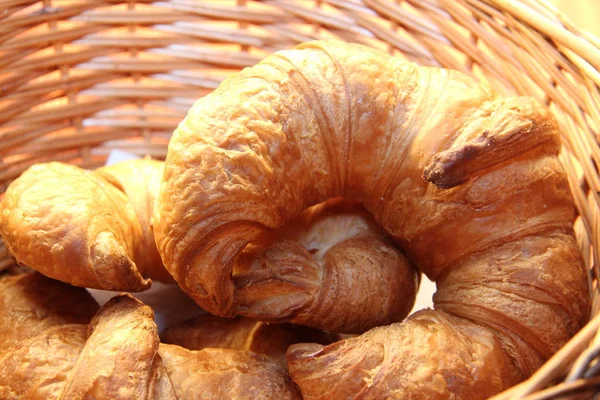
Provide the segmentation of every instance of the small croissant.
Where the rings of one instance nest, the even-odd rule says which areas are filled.
[[[38,334],[49,328],[59,325],[78,324],[88,324],[99,308],[98,304],[87,291],[46,277],[38,273],[22,273],[11,276],[1,276],[0,281],[0,349],[5,350],[17,344],[24,338]]]
[[[172,279],[163,266],[156,248],[150,222],[155,197],[162,178],[163,162],[145,159],[125,162],[102,168],[96,171],[88,171],[71,165],[55,162],[33,165],[7,188],[0,210],[0,231],[7,247],[19,263],[39,271],[45,275],[77,286],[108,290],[141,291],[147,289],[150,284],[149,278],[171,283]]]
[[[34,274],[14,279],[0,279],[0,294],[1,302],[16,301],[20,308],[0,309],[0,338],[10,337],[9,346],[3,347],[0,353],[0,398],[7,400],[85,399],[112,400],[233,399],[301,399],[297,389],[289,379],[284,368],[271,358],[247,351],[208,348],[200,351],[190,351],[178,346],[160,343],[152,309],[128,295],[117,296],[101,307],[88,324],[80,322],[98,309],[84,289],[72,287],[65,291],[55,291],[56,287],[68,288],[66,284],[53,282],[48,278]],[[37,303],[40,294],[31,292],[33,288],[52,291],[55,304],[47,302]],[[11,325],[18,326],[19,337],[9,330]],[[88,299],[83,304],[74,304],[80,299]],[[68,313],[69,306],[76,309]]]

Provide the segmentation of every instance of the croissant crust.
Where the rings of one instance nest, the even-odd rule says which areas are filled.
[[[248,398],[283,399],[301,399],[296,387],[290,380],[284,368],[269,357],[242,350],[208,348],[198,351],[190,351],[178,346],[160,343],[152,309],[129,295],[116,296],[98,310],[98,306],[84,289],[72,287],[37,274],[32,274],[13,279],[0,278],[0,301],[6,303],[11,299],[20,307],[11,309],[0,308],[0,339],[6,338],[12,324],[18,333],[10,335],[14,340],[7,342],[0,355],[0,398],[8,400],[95,399],[126,400],[137,399],[152,400]],[[32,287],[51,293],[54,304],[36,303]],[[56,291],[56,287],[62,287],[65,291]]]
[[[215,315],[233,316],[248,300],[235,277],[256,263],[248,255],[272,254],[268,270],[283,270],[299,263],[298,240],[272,243],[264,240],[312,205],[340,196],[361,203],[416,267],[439,285],[434,311],[423,312],[402,324],[379,328],[360,337],[325,347],[299,347],[289,351],[289,371],[307,399],[342,398],[360,392],[367,398],[400,397],[399,393],[430,398],[482,398],[504,389],[529,375],[584,324],[590,311],[587,275],[573,235],[574,206],[567,178],[557,158],[560,143],[556,123],[546,109],[529,97],[503,98],[470,77],[455,71],[417,66],[364,46],[330,41],[317,41],[275,54],[223,82],[213,93],[197,101],[170,140],[163,181],[155,206],[154,224],[157,246],[167,269],[194,301]],[[294,285],[266,285],[260,302],[296,294]],[[342,302],[340,314],[350,315],[359,302]],[[315,273],[304,284],[320,286],[320,274]],[[370,275],[352,280],[352,288],[360,288]],[[412,370],[417,363],[428,371],[421,376]],[[418,345],[425,338],[436,345]],[[276,312],[289,316],[288,307]]]
[[[0,231],[7,247],[19,262],[48,276],[77,286],[108,290],[141,291],[150,287],[150,278],[172,283],[172,279],[163,266],[154,241],[153,231],[150,226],[154,201],[162,176],[163,162],[145,159],[124,162],[102,168],[96,171],[87,171],[72,165],[56,162],[33,165],[7,188],[0,210]]]

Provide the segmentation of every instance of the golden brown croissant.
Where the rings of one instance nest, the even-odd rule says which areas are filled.
[[[90,324],[64,323],[60,313],[47,319],[46,328],[29,334],[23,328],[18,342],[0,352],[0,398],[29,400],[38,399],[75,399],[92,398],[100,400],[135,399],[252,399],[257,398],[290,399],[300,398],[297,389],[289,379],[284,368],[267,357],[250,352],[224,349],[205,349],[201,351],[189,351],[178,346],[160,344],[152,310],[128,294],[114,298],[104,305],[93,318]],[[0,329],[4,330],[10,323],[32,325],[27,318],[37,319],[36,314],[42,308],[47,314],[56,311],[53,306],[48,308],[30,301],[17,300],[23,305],[21,317],[16,317],[13,313],[0,310]],[[27,296],[30,289],[12,282],[3,282],[5,287],[12,286],[11,297]],[[67,300],[77,301],[66,292],[52,297],[65,307]],[[45,281],[37,286],[41,289],[53,284]],[[92,311],[98,305],[92,305],[87,310]],[[71,292],[76,292],[84,289],[72,288]],[[4,337],[4,332],[0,330],[0,337]]]
[[[311,351],[290,350],[290,372],[307,398],[342,398],[359,395],[347,392],[346,384],[372,397],[478,398],[501,390],[528,376],[586,322],[590,308],[586,273],[573,236],[574,207],[567,179],[557,157],[560,144],[556,124],[547,111],[530,97],[502,98],[470,77],[455,71],[420,67],[363,46],[333,42],[309,42],[293,50],[279,52],[222,83],[217,90],[197,102],[175,132],[169,146],[163,183],[156,203],[154,225],[158,249],[168,270],[197,303],[216,315],[235,315],[240,302],[235,273],[247,267],[247,253],[258,254],[265,248],[260,239],[289,221],[306,208],[335,196],[360,201],[420,270],[437,283],[436,310],[418,314],[403,325],[381,328],[362,337]],[[327,305],[350,320],[354,310],[380,290],[365,276],[355,278],[351,269],[337,278],[351,283],[338,293],[341,311],[333,300]],[[274,296],[284,317],[295,305],[296,287],[275,273],[264,297]],[[268,268],[285,270],[296,254],[275,256]],[[318,277],[300,287],[320,284]],[[292,292],[292,299],[283,301],[285,292]],[[408,384],[400,378],[405,374],[412,377]],[[381,369],[383,360],[394,367]],[[424,371],[413,373],[416,364]],[[349,350],[336,352],[341,345]]]
[[[206,314],[182,322],[167,328],[161,336],[164,343],[175,344],[190,350],[199,350],[207,348],[223,348],[245,350],[271,357],[275,359],[287,368],[286,351],[291,344],[298,343],[315,343],[328,344],[338,340],[338,335],[326,333],[315,329],[289,324],[269,324],[247,318],[239,317],[229,319]]]
[[[46,277],[38,273],[29,273],[10,276],[5,276],[0,279],[0,349],[6,349],[18,343],[22,338],[35,335],[53,326],[69,324],[88,324],[98,310],[99,306],[90,294],[84,289],[74,287]]]
[[[162,174],[163,162],[148,160],[135,160],[103,168],[96,172],[87,171],[74,166],[56,162],[34,165],[10,185],[5,194],[0,213],[0,231],[7,246],[18,262],[37,270],[50,277],[78,286],[109,290],[142,291],[150,286],[149,278],[166,281],[171,281],[160,260],[149,223],[153,202]]]

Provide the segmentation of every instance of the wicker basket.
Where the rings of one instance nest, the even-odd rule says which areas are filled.
[[[580,31],[556,9],[542,0],[276,0],[265,1],[145,0],[0,0],[0,191],[31,164],[55,159],[92,169],[103,164],[109,151],[116,149],[159,158],[164,157],[171,132],[195,100],[213,90],[224,77],[244,67],[253,65],[267,54],[311,39],[334,38],[366,44],[423,64],[459,69],[489,83],[501,93],[533,95],[550,108],[561,124],[564,147],[560,158],[567,169],[580,216],[575,225],[578,241],[589,269],[594,316],[598,310],[600,176],[600,150],[596,139],[600,128],[600,39]],[[592,398],[600,389],[600,316],[596,317],[528,381],[496,397],[500,399]],[[13,263],[3,244],[0,248],[0,271]]]

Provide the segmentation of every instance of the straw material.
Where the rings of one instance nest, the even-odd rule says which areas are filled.
[[[589,267],[594,316],[598,314],[599,238],[600,180],[598,173],[600,154],[597,142],[600,125],[600,39],[580,31],[556,9],[544,0],[236,0],[201,1],[187,0],[77,0],[0,0],[0,192],[32,163],[58,160],[90,168],[102,165],[112,148],[160,158],[165,156],[170,134],[195,100],[213,90],[227,76],[244,67],[253,65],[267,54],[312,39],[334,38],[362,43],[422,64],[453,68],[472,74],[504,94],[532,95],[550,108],[561,124],[564,147],[560,158],[567,169],[580,216],[575,227],[581,250]],[[590,398],[600,391],[600,316],[596,316],[578,335],[528,381],[496,397],[502,399]],[[13,264],[4,246],[0,243],[0,271]]]

